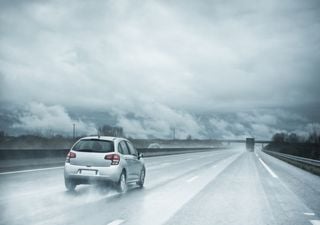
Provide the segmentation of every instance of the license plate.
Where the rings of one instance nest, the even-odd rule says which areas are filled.
[[[95,175],[96,175],[96,171],[94,170],[81,170],[81,174],[84,175],[92,175],[90,176]]]

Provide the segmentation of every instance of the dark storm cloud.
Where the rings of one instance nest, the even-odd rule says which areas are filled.
[[[320,5],[318,1],[275,1],[130,1],[115,0],[107,1],[1,1],[0,51],[1,101],[11,104],[27,104],[28,113],[38,104],[49,109],[54,106],[66,108],[76,107],[85,110],[103,110],[117,115],[117,123],[132,133],[139,129],[141,136],[168,134],[172,127],[181,126],[181,136],[189,134],[203,136],[203,126],[196,115],[217,112],[234,112],[256,110],[267,108],[271,111],[288,106],[292,110],[299,108],[302,115],[307,115],[310,110],[319,110],[320,56]],[[141,119],[135,120],[127,116],[130,112]],[[32,125],[21,118],[21,124]],[[275,130],[282,128],[272,124]]]

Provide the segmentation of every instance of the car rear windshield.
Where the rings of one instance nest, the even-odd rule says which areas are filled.
[[[73,148],[73,150],[77,151],[90,152],[103,152],[101,153],[113,152],[114,150],[114,143],[111,141],[100,140],[94,139],[90,139],[86,140],[80,140]]]

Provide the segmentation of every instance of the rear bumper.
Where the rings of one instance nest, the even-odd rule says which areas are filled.
[[[110,182],[118,182],[120,176],[123,168],[118,165],[115,165],[107,167],[88,167],[84,166],[72,165],[69,163],[65,163],[64,174],[65,179],[69,179],[73,180],[77,183],[88,183],[97,181]],[[93,174],[88,174],[88,172],[90,173],[91,172]]]

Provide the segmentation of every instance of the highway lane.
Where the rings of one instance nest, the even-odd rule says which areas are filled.
[[[50,224],[57,224],[56,221],[60,216],[75,214],[75,218],[79,216],[79,211],[73,211],[69,212],[69,207],[83,207],[86,212],[86,207],[90,207],[91,202],[95,203],[113,196],[118,196],[112,189],[104,188],[97,188],[84,185],[77,188],[76,194],[72,194],[66,193],[63,182],[63,168],[37,171],[34,172],[0,175],[0,194],[1,192],[0,202],[1,224],[43,224],[46,220]],[[156,187],[160,187],[180,176],[193,170],[198,170],[202,166],[219,160],[234,154],[234,151],[215,151],[211,152],[194,153],[150,158],[145,158],[147,170],[146,185],[145,191]],[[78,218],[74,223],[78,223],[82,221]],[[58,224],[65,224],[61,220]]]
[[[320,195],[316,192],[310,192],[308,199],[303,198],[295,193],[292,184],[286,178],[288,173],[302,172],[309,182],[304,184],[306,188],[310,184],[315,185],[319,185],[320,179],[312,174],[290,166],[283,162],[258,151],[257,155],[250,153],[243,154],[225,170],[190,201],[165,224],[246,224],[250,225],[261,224],[276,224],[301,225],[320,224],[319,215],[319,209],[312,208],[313,202],[320,202]],[[283,170],[274,170],[274,164],[280,165],[289,169],[289,171]],[[294,175],[299,177],[299,173]]]
[[[319,224],[319,210],[318,206],[320,199],[318,190],[320,178],[294,167],[258,151],[257,155],[253,153],[247,153],[243,149],[227,150],[146,158],[147,174],[145,188],[141,190],[133,186],[126,194],[120,195],[110,188],[81,185],[75,193],[66,193],[63,182],[63,168],[31,172],[0,175],[0,224],[101,224],[105,225],[128,224],[284,224],[292,225],[297,224]],[[300,186],[293,182],[294,177],[303,175],[303,178],[298,177]],[[309,195],[300,190],[306,185]]]
[[[293,193],[299,199],[306,205],[310,208],[310,210],[314,212],[320,217],[320,181],[319,176],[313,174],[289,164],[262,152],[258,150],[258,154],[269,166],[277,175],[284,186]]]

